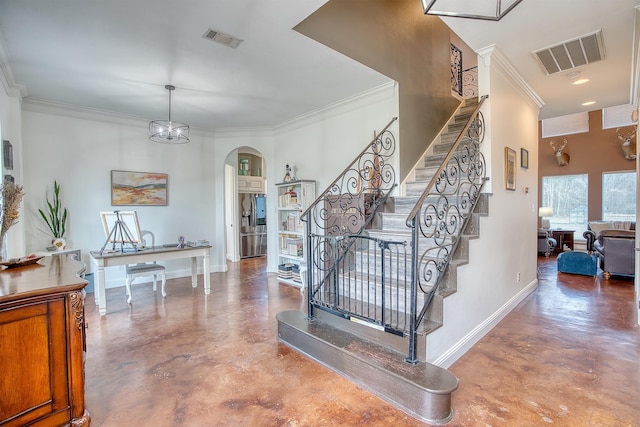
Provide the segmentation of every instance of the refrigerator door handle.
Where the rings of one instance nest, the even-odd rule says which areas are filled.
[[[250,220],[252,228],[256,226],[256,197],[253,193],[251,196],[251,208],[252,214]]]

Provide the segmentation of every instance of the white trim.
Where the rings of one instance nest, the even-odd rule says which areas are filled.
[[[508,314],[521,302],[533,292],[538,287],[538,280],[535,279],[490,316],[444,353],[432,363],[437,366],[447,369],[489,332]]]
[[[0,81],[8,96],[17,98],[21,101],[27,94],[26,86],[16,83],[14,79],[12,71],[9,65],[8,53],[2,36],[0,33]]]
[[[631,58],[630,87],[629,103],[635,106],[638,106],[638,96],[640,93],[640,29],[639,25],[640,11],[640,6],[636,6],[634,9],[634,15],[633,34]]]
[[[386,100],[391,96],[397,96],[397,81],[390,82],[301,115],[272,126],[204,129],[192,127],[192,133],[204,135],[211,134],[219,136],[242,138],[264,135],[269,132],[273,133],[284,128],[288,131],[324,120],[329,117],[337,116],[349,111],[374,104],[378,101]],[[28,111],[54,115],[59,115],[102,122],[138,126],[142,123],[148,123],[149,119],[146,118],[103,110],[57,103],[31,97],[24,99],[23,110]]]
[[[385,100],[392,96],[396,95],[398,88],[398,82],[393,80],[375,88],[360,93],[298,116],[274,126],[273,129],[277,131],[285,127],[287,131],[298,128],[327,119],[327,118],[341,115],[345,113],[365,106],[369,106],[379,101]]]
[[[480,49],[475,52],[485,61],[487,66],[500,72],[513,84],[515,88],[519,89],[526,99],[534,104],[538,109],[542,108],[545,104],[541,97],[537,93],[520,75],[517,71],[511,64],[506,57],[497,47],[496,45],[491,45]],[[493,61],[497,67],[491,67]]]

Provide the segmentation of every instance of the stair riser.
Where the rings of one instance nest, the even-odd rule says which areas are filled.
[[[375,260],[381,256],[382,251],[377,240],[363,240],[359,246],[351,248],[352,258],[361,259],[369,258]],[[411,236],[405,236],[405,240],[406,244],[398,244],[390,243],[384,252],[385,259],[398,257],[402,258],[406,253],[406,258],[410,260],[412,252],[411,241]],[[433,237],[427,237],[420,235],[418,243],[419,253],[422,253],[428,249],[438,246],[452,246],[453,242],[458,238],[457,234],[447,236],[441,241],[437,240]],[[382,240],[389,240],[386,236],[382,236]],[[371,234],[375,234],[372,229]]]
[[[446,157],[446,153],[434,155],[429,156],[425,156],[424,161],[424,167],[434,167],[439,168],[444,161]]]
[[[388,201],[389,212],[392,212],[398,214],[408,215],[411,211],[418,200],[418,197],[393,197]]]
[[[393,327],[408,332],[409,328],[409,320],[411,292],[409,283],[404,284],[400,287],[392,286],[382,286],[381,281],[366,281],[346,276],[340,276],[337,286],[338,295],[335,294],[337,288],[331,287],[330,294],[326,295],[318,293],[316,298],[317,302],[321,301],[330,306],[337,306],[344,310],[363,317],[368,317],[376,313],[380,314],[383,307],[384,298],[384,308],[387,312],[387,321],[391,323]],[[426,300],[426,293],[418,291],[416,298],[418,308],[421,309]]]
[[[433,177],[436,173],[438,171],[439,165],[438,166],[419,168],[415,170],[415,181],[420,181],[429,182]]]
[[[407,216],[403,215],[382,213],[380,214],[381,224],[381,228],[386,231],[398,231],[405,232],[410,231],[406,225]]]

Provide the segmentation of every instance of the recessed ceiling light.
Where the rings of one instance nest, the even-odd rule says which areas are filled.
[[[596,103],[595,101],[588,101],[581,104],[583,106],[588,106],[592,105]]]
[[[582,79],[578,79],[572,82],[573,85],[580,85],[586,83],[590,81],[590,79],[586,78],[580,78]]]

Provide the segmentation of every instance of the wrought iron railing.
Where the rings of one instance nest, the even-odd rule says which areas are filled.
[[[485,95],[480,101],[439,168],[427,186],[406,220],[406,225],[412,229],[412,255],[411,266],[412,300],[416,303],[409,330],[410,344],[408,362],[417,363],[416,331],[423,319],[431,302],[436,294],[447,267],[461,239],[462,232],[479,198],[482,186],[486,180],[485,159],[479,148],[484,138],[484,119],[480,109],[486,97]],[[419,307],[418,296],[419,292],[427,296]]]
[[[478,67],[474,66],[462,71],[462,81],[461,83],[462,87],[461,94],[464,99],[478,98]]]
[[[396,185],[396,174],[391,165],[390,160],[395,151],[395,138],[388,129],[394,118],[300,217],[306,222],[307,267],[306,276],[309,318],[313,317],[314,309],[320,309],[395,334],[409,337],[408,363],[417,363],[417,331],[438,288],[446,268],[459,243],[461,233],[477,202],[485,177],[485,162],[479,148],[484,136],[484,123],[480,108],[484,98],[474,111],[431,181],[406,220],[406,235],[396,234],[395,238],[376,238],[369,235],[369,225]]]
[[[451,79],[452,91],[458,93],[461,97],[463,93],[463,79],[462,56],[462,52],[459,48],[452,44],[450,44],[450,59]]]
[[[343,236],[356,236],[370,224],[376,212],[385,202],[396,184],[396,173],[391,162],[396,149],[395,137],[389,128],[398,118],[393,118],[351,163],[301,215],[301,219],[306,222],[307,250],[308,316],[312,317],[314,306],[326,309],[328,299],[337,282],[334,280],[345,258],[351,253],[355,240]]]

